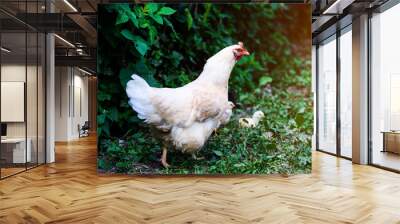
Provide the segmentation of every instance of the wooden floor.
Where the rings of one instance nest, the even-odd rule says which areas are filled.
[[[313,174],[287,177],[278,176],[204,177],[156,177],[98,176],[95,169],[96,146],[94,138],[86,138],[85,140],[57,145],[57,163],[37,168],[0,181],[0,223],[123,223],[275,223],[370,223],[377,224],[400,223],[400,175],[372,167],[353,165],[348,161],[317,152],[313,154]]]

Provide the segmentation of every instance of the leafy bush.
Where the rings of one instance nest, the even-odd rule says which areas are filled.
[[[296,173],[309,172],[311,168],[312,100],[310,89],[311,84],[310,55],[296,49],[310,46],[293,46],[285,27],[285,22],[297,23],[288,6],[277,4],[233,4],[229,5],[205,4],[188,4],[170,5],[150,3],[143,5],[113,4],[99,7],[98,81],[98,126],[99,146],[98,167],[101,172],[136,173],[224,173],[228,174],[248,173],[252,174],[269,173]],[[166,169],[160,166],[160,142],[150,133],[150,129],[137,118],[136,113],[128,106],[128,99],[125,93],[125,86],[133,72],[140,75],[153,87],[178,87],[196,79],[207,59],[224,47],[238,42],[243,41],[252,54],[241,59],[234,68],[229,85],[229,97],[236,105],[233,117],[229,123],[210,138],[206,146],[199,152],[199,156],[204,156],[205,160],[194,160],[188,155],[173,151],[167,155],[172,168]],[[238,117],[250,116],[255,110],[262,110],[266,116],[256,129],[242,128],[238,126]]]

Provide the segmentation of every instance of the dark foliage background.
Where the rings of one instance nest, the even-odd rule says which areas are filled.
[[[310,59],[311,39],[309,22],[311,14],[308,5],[256,4],[188,4],[170,5],[149,3],[144,5],[113,4],[99,6],[98,29],[98,151],[98,168],[100,172],[117,173],[185,173],[208,174],[212,173],[233,174],[258,174],[281,173],[289,174],[311,172],[311,138],[313,125],[312,118],[311,71]],[[236,105],[233,116],[229,124],[219,130],[217,135],[213,135],[199,154],[206,159],[198,161],[194,160],[190,156],[176,152],[169,153],[168,158],[172,168],[166,169],[160,166],[160,143],[149,133],[149,128],[138,119],[135,112],[128,105],[128,99],[125,93],[125,86],[132,73],[140,74],[153,87],[176,87],[181,86],[195,79],[201,71],[206,60],[221,49],[242,40],[252,56],[242,58],[234,68],[229,85],[229,97]],[[262,110],[266,116],[257,128],[241,128],[238,124],[239,117],[250,116],[257,110]]]

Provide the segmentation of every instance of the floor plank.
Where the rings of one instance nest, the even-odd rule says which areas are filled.
[[[313,152],[313,174],[284,177],[279,175],[263,176],[207,177],[143,177],[121,176],[99,176],[96,172],[96,144],[94,136],[73,142],[56,144],[56,163],[40,167],[0,181],[0,223],[400,223],[400,175],[368,166],[353,165],[351,162],[318,152]]]

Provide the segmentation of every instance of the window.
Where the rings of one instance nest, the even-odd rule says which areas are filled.
[[[352,158],[352,38],[351,25],[343,30],[340,39],[340,123],[340,151],[341,156]]]
[[[400,20],[400,5],[397,5],[381,13],[373,15],[371,19],[371,69],[371,97],[370,101],[371,137],[372,145],[371,158],[373,164],[397,170],[400,170],[400,75],[400,67],[399,58],[400,46],[399,42],[400,38],[400,31],[397,24]]]
[[[336,153],[336,75],[337,77],[336,68],[336,36],[333,36],[323,43],[319,45],[318,52],[318,97],[318,149],[324,151],[332,153]]]

